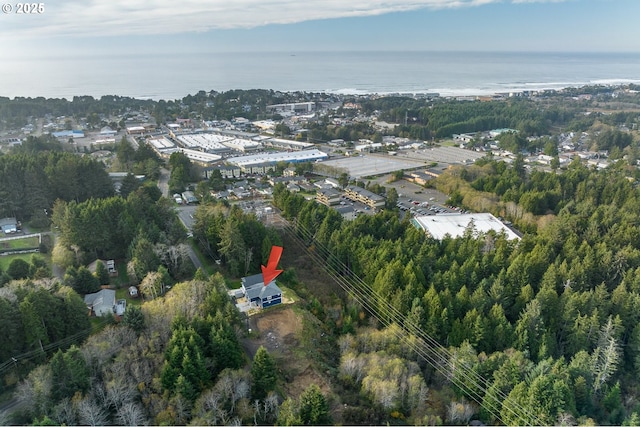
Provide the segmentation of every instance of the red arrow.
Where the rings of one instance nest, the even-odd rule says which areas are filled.
[[[263,281],[265,287],[278,276],[278,275],[284,271],[276,269],[280,259],[283,249],[282,247],[278,246],[272,246],[272,247],[267,266],[261,266],[263,277]]]

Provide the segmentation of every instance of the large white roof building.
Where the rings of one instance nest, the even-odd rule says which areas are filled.
[[[186,148],[193,149],[197,149],[199,148],[207,152],[225,152],[230,150],[223,142],[231,140],[234,138],[219,135],[207,134],[185,134],[177,136],[178,141]]]
[[[470,214],[445,214],[422,216],[415,217],[412,221],[418,227],[437,240],[443,240],[447,234],[453,238],[462,237],[469,226],[473,226],[475,236],[481,233],[486,233],[492,230],[499,234],[504,232],[508,240],[521,239],[517,234],[490,213],[474,213]]]
[[[234,164],[244,169],[245,168],[255,165],[264,164],[275,164],[279,162],[291,163],[308,162],[328,159],[328,155],[320,150],[312,149],[293,152],[264,153],[246,156],[234,157],[227,159],[229,163]]]

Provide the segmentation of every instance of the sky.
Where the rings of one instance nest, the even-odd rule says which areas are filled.
[[[185,0],[44,0],[41,14],[17,14],[18,4],[4,0],[0,17],[0,57],[5,65],[7,60],[39,57],[73,55],[135,54],[139,52],[212,52],[376,50],[480,51],[591,52],[640,52],[640,28],[635,21],[640,14],[640,0]]]

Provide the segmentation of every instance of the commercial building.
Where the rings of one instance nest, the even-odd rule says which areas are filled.
[[[216,162],[222,159],[222,156],[202,151],[179,147],[169,139],[163,136],[164,137],[150,138],[147,141],[157,154],[161,157],[167,159],[175,152],[181,152],[187,156],[192,162],[204,167],[210,167]]]
[[[334,189],[330,188],[328,189],[319,189],[316,194],[316,201],[327,206],[338,205],[341,200],[341,192]]]
[[[83,138],[85,137],[85,133],[79,130],[64,130],[66,131],[53,132],[52,135],[53,136],[59,139],[65,139],[65,140],[70,138],[74,139]]]
[[[229,138],[221,143],[231,149],[242,152],[251,152],[256,151],[261,148],[262,148],[262,144],[259,142],[251,139],[239,138]]]
[[[375,209],[384,207],[385,203],[385,199],[381,196],[365,189],[357,186],[348,186],[345,190],[346,197],[354,201],[360,202],[370,207]]]
[[[202,151],[209,153],[217,153],[217,154],[229,152],[230,148],[223,143],[234,138],[232,138],[210,134],[184,134],[176,137],[179,143],[184,147],[190,149],[199,149]]]
[[[240,167],[244,173],[264,173],[268,170],[273,169],[278,162],[291,163],[314,162],[324,160],[328,158],[327,154],[316,149],[292,152],[264,153],[253,155],[234,157],[227,159],[227,162]]]
[[[422,230],[435,239],[440,240],[444,239],[447,235],[453,238],[462,237],[469,228],[475,237],[481,233],[487,233],[491,231],[498,233],[504,233],[508,240],[520,239],[519,235],[504,224],[490,213],[473,213],[471,214],[445,214],[422,216],[414,217],[412,221],[416,227]]]
[[[301,114],[308,114],[314,112],[316,109],[316,102],[298,102],[300,103],[295,103],[275,104],[266,106],[267,112],[280,114],[284,115]]]
[[[261,141],[265,147],[270,147],[288,150],[294,151],[301,150],[305,150],[311,148],[315,146],[313,143],[309,143],[277,138],[268,138]]]

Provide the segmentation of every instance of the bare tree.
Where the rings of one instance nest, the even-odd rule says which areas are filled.
[[[575,418],[569,413],[565,412],[563,412],[559,414],[557,418],[556,425],[561,426],[573,426],[577,425]]]
[[[134,260],[132,260],[127,263],[127,275],[131,284],[137,284],[141,281],[140,280],[136,271],[136,265]]]
[[[76,409],[73,404],[68,398],[65,398],[61,401],[54,407],[53,414],[54,419],[61,425],[78,425],[77,414]],[[0,424],[5,425],[4,423],[0,422]]]
[[[116,413],[116,417],[121,425],[136,426],[145,425],[147,421],[143,410],[139,403],[129,402],[123,405],[118,409]]]
[[[176,395],[172,400],[173,405],[175,410],[176,419],[175,420],[177,425],[185,425],[191,416],[190,408],[191,404],[185,399],[180,395]]]
[[[48,365],[40,365],[30,372],[27,378],[18,385],[15,395],[19,401],[34,412],[39,413],[45,412],[50,400],[52,385],[51,371]]]
[[[418,409],[425,407],[427,399],[428,399],[429,389],[421,375],[414,375],[409,378],[407,382],[408,384],[406,400],[408,404],[412,411]]]
[[[270,391],[264,401],[264,422],[267,424],[273,424],[277,418],[280,400],[277,393],[274,391]]]
[[[236,402],[240,400],[249,396],[250,388],[250,379],[245,371],[234,371],[238,373],[232,377],[233,381],[234,389],[233,395]]]
[[[181,264],[188,256],[188,246],[183,243],[176,245],[157,244],[154,248],[156,254],[164,265],[168,266],[169,270],[173,272],[179,271]]]
[[[345,376],[352,379],[357,383],[360,383],[364,377],[366,373],[365,369],[367,362],[366,356],[359,356],[353,353],[347,353],[342,356],[340,366],[340,373]]]
[[[194,416],[201,420],[205,420],[212,425],[217,425],[220,419],[227,417],[220,412],[224,412],[224,410],[221,403],[222,397],[218,388],[212,388],[202,393],[194,405]]]
[[[594,391],[598,392],[601,388],[611,377],[616,372],[621,356],[620,346],[618,343],[618,338],[621,328],[618,317],[615,322],[610,315],[608,320],[601,328],[599,332],[597,346],[592,355],[592,366],[594,378]]]
[[[244,273],[245,275],[248,274],[250,267],[251,262],[253,257],[253,253],[251,249],[252,248],[247,248],[245,252],[245,266]]]
[[[140,289],[145,298],[155,299],[157,296],[162,294],[162,275],[157,272],[153,271],[148,273],[140,283]]]
[[[604,347],[598,346],[594,351],[592,356],[593,360],[594,387],[594,391],[598,392],[601,388],[611,377],[617,369],[620,359],[620,350],[619,346],[614,338],[610,338],[608,344]]]
[[[77,403],[77,408],[80,424],[94,426],[106,425],[108,420],[108,415],[106,410],[100,405],[95,402],[89,397],[85,397]]]
[[[455,425],[466,425],[469,421],[475,412],[475,408],[469,403],[464,401],[458,402],[452,401],[447,407],[447,417],[450,422]]]
[[[253,410],[253,415],[254,425],[258,425],[258,421],[262,407],[262,406],[261,402],[257,399],[255,399],[252,406]]]
[[[106,384],[106,395],[108,404],[118,412],[124,405],[132,404],[138,393],[135,385],[126,380],[126,376],[113,377],[114,378]]]
[[[384,380],[370,376],[367,376],[362,383],[362,389],[372,395],[375,402],[380,405],[386,410],[390,410],[398,403],[399,393],[398,385],[394,381]]]
[[[135,333],[128,328],[124,328],[116,326],[107,326],[100,332],[88,338],[86,342],[81,349],[85,361],[92,371],[92,376],[98,376],[101,370],[113,356],[120,352],[123,347],[132,344],[137,338]]]
[[[108,401],[107,392],[104,384],[102,380],[95,378],[91,383],[90,391],[93,402],[107,409],[109,404]]]
[[[354,337],[350,334],[346,334],[348,335],[341,336],[338,340],[338,344],[340,349],[340,353],[342,354],[346,353],[354,348],[356,344]]]

